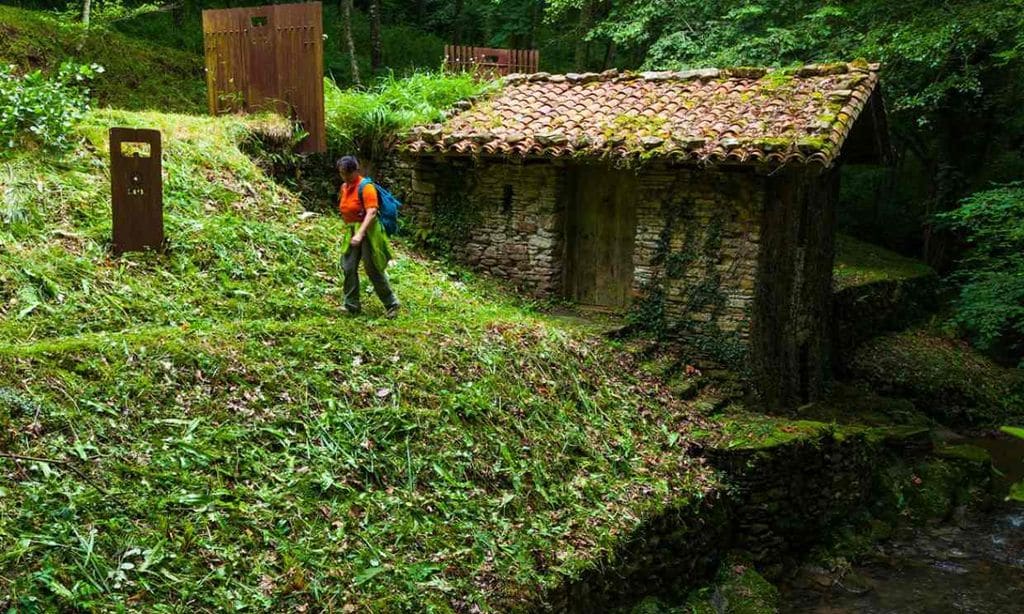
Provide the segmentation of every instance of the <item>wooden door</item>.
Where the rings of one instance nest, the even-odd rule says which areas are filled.
[[[618,309],[628,306],[633,275],[633,253],[638,182],[635,174],[603,168],[582,168],[575,172],[574,188],[568,209],[567,230],[566,289],[567,297],[582,304]]]

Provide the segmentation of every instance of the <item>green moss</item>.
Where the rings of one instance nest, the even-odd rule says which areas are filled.
[[[844,235],[837,235],[834,274],[834,284],[840,289],[852,286],[887,281],[900,281],[920,277],[934,276],[935,272],[922,262],[905,257],[880,247],[863,242]]]
[[[773,70],[764,75],[758,82],[763,92],[777,95],[781,92],[792,89],[796,78],[794,74],[784,70]]]
[[[722,564],[713,586],[692,592],[682,610],[690,614],[773,614],[778,612],[779,598],[778,589],[762,577],[753,566],[745,561],[731,558]]]
[[[918,328],[877,337],[866,342],[857,349],[850,364],[850,374],[876,389],[908,398],[922,411],[935,419],[948,423],[994,425],[1004,423],[1020,413],[1024,390],[1024,371],[1001,367],[963,342],[949,338],[927,328]]]
[[[801,420],[796,421],[740,411],[735,411],[727,415],[719,417],[720,424],[717,436],[719,440],[718,446],[727,449],[765,449],[788,444],[801,440],[813,441],[824,435],[837,433],[833,425],[815,421]]]
[[[990,465],[992,461],[992,457],[988,450],[974,445],[962,444],[963,445],[942,446],[936,449],[936,454],[941,457],[946,458],[963,460],[972,463],[982,465]]]
[[[619,115],[606,125],[603,131],[605,138],[610,138],[620,135],[625,136],[631,142],[635,141],[644,136],[657,136],[668,137],[666,126],[669,120],[662,116],[648,116],[640,114],[633,115]]]

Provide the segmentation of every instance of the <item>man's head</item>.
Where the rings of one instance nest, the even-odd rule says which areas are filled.
[[[346,183],[351,181],[358,173],[359,167],[359,163],[356,157],[348,155],[339,159],[336,163],[336,167],[342,178]]]

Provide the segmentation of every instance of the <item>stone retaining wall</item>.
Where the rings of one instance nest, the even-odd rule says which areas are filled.
[[[668,509],[649,519],[632,536],[624,536],[618,548],[603,563],[545,595],[537,609],[562,612],[606,611],[632,603],[640,595],[682,600],[689,590],[709,580],[728,552],[741,551],[761,567],[799,556],[824,540],[856,512],[867,509],[888,464],[906,459],[921,459],[932,449],[927,429],[911,429],[880,437],[861,432],[836,436],[829,432],[798,438],[790,442],[761,448],[713,449],[706,456],[723,474],[723,483],[703,499]]]

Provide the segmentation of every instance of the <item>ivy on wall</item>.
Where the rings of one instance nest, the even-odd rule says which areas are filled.
[[[424,219],[418,219],[412,237],[418,242],[434,252],[447,253],[452,245],[464,244],[480,222],[482,208],[467,195],[474,193],[475,176],[471,173],[463,173],[457,168],[441,167],[436,170],[439,174],[436,184],[436,189],[431,208]]]
[[[724,274],[720,269],[726,213],[718,210],[703,229],[694,220],[692,213],[696,206],[690,198],[680,198],[664,202],[662,209],[665,221],[650,263],[655,272],[653,278],[640,289],[640,296],[633,304],[629,317],[631,325],[649,332],[659,339],[681,341],[701,355],[722,363],[737,366],[745,365],[747,349],[738,332],[722,330],[718,321],[728,303],[722,285],[726,278],[735,275],[736,265],[744,260],[743,254],[738,254],[734,265]],[[709,316],[708,321],[685,318],[670,322],[667,314],[668,287],[688,278],[695,279],[696,283],[685,284],[681,310],[683,314],[703,313]],[[681,224],[682,242],[673,248],[673,241]]]

